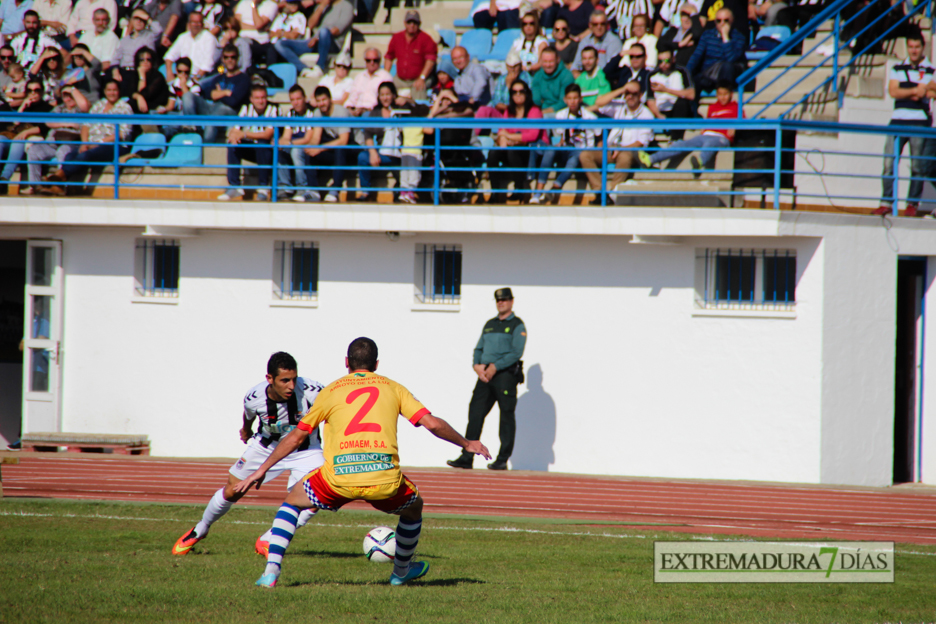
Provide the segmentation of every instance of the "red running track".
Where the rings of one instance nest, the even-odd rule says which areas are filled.
[[[502,472],[412,468],[404,471],[419,486],[429,513],[570,519],[585,524],[631,523],[636,531],[669,531],[699,534],[728,534],[785,538],[871,540],[936,545],[936,488],[869,488],[783,485],[580,476],[530,472]],[[3,492],[8,497],[27,497],[206,504],[213,492],[226,482],[231,460],[187,460],[22,453],[19,465],[3,465]],[[281,478],[251,493],[241,503],[278,506],[285,494],[285,479]]]

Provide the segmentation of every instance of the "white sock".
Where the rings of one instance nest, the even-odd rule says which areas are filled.
[[[202,520],[196,525],[195,529],[196,533],[200,538],[204,538],[207,534],[211,525],[219,519],[230,510],[234,503],[224,498],[224,487],[215,492],[208,504],[204,512]]]
[[[297,528],[302,527],[308,522],[316,515],[319,510],[316,508],[304,510],[300,513],[297,524]]]
[[[269,542],[272,535],[272,529],[268,529],[259,539],[260,541]]]

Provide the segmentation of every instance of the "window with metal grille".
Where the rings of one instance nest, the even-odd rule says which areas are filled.
[[[462,262],[462,250],[460,245],[449,245],[417,244],[416,249],[414,283],[416,300],[421,303],[460,303],[460,297]]]
[[[697,265],[701,279],[697,286],[697,306],[708,309],[789,310],[795,308],[796,255],[794,250],[712,249],[704,249],[697,254]]]
[[[274,298],[280,300],[305,300],[309,301],[317,299],[319,262],[319,249],[317,243],[305,241],[276,241],[274,249],[274,263],[273,270]]]
[[[180,249],[178,240],[162,239],[138,239],[136,243],[135,271],[136,283],[136,294],[140,296],[173,298],[178,297],[180,267]]]

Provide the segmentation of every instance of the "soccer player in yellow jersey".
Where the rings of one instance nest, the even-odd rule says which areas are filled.
[[[301,444],[320,423],[323,427],[325,464],[304,477],[301,487],[293,488],[275,517],[266,568],[256,585],[269,588],[275,587],[280,574],[282,559],[295,531],[298,517],[302,510],[312,508],[336,511],[351,500],[367,500],[375,509],[400,516],[396,532],[396,551],[390,585],[400,585],[425,575],[429,567],[428,562],[410,562],[421,532],[423,502],[416,487],[400,470],[397,436],[398,416],[403,415],[413,426],[423,426],[437,437],[461,447],[467,453],[478,454],[491,459],[488,449],[479,440],[468,441],[442,419],[435,417],[402,385],[375,373],[378,363],[378,349],[373,340],[361,337],[350,344],[345,362],[349,373],[322,390],[309,411],[294,430],[281,440],[273,453],[255,472],[234,487],[237,492],[246,492],[255,484],[259,488],[267,471]]]

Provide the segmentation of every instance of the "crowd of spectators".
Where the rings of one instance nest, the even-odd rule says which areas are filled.
[[[604,118],[646,121],[647,125],[615,129],[607,135],[609,176],[602,185],[601,134],[572,127],[552,132],[529,127],[483,131],[440,130],[440,142],[448,147],[478,145],[487,133],[493,145],[486,158],[493,191],[487,201],[504,202],[510,184],[520,201],[545,202],[551,170],[556,169],[554,192],[579,171],[594,189],[612,189],[642,167],[673,166],[694,150],[703,150],[692,169],[711,169],[717,149],[727,148],[734,136],[726,131],[710,131],[686,140],[682,131],[669,130],[670,144],[660,151],[650,150],[652,121],[696,118],[701,95],[718,93],[708,117],[738,116],[732,97],[733,82],[745,68],[750,23],[801,22],[815,13],[814,2],[717,0],[564,0],[489,0],[471,15],[476,28],[520,29],[501,67],[479,62],[461,45],[445,51],[423,29],[418,10],[406,11],[403,30],[393,35],[385,52],[373,45],[364,50],[365,69],[352,76],[348,42],[356,9],[350,0],[120,0],[1,0],[0,5],[0,88],[3,109],[27,112],[225,116],[248,118],[237,126],[202,125],[184,130],[201,133],[205,144],[226,145],[228,189],[218,197],[223,201],[245,195],[242,162],[256,163],[260,199],[269,199],[274,136],[279,147],[278,199],[337,201],[342,184],[358,175],[361,188],[357,200],[373,201],[373,171],[382,167],[399,174],[399,200],[416,201],[421,169],[434,164],[423,144],[435,130],[394,126],[389,120],[403,117],[574,120]],[[113,124],[11,124],[0,137],[0,185],[8,181],[23,158],[29,183],[20,192],[65,194],[64,183],[113,158]],[[458,188],[471,188],[480,152],[446,150],[440,164],[452,170],[443,182]],[[291,63],[300,77],[317,85],[310,95],[300,84],[285,84],[290,103],[281,107],[269,101],[270,64]],[[296,125],[275,130],[260,119],[283,116],[302,118]],[[349,118],[347,127],[315,127],[316,117]],[[355,117],[388,119],[384,127],[354,128]],[[153,123],[169,137],[182,129],[168,118]],[[121,125],[118,140],[130,142],[138,129]],[[318,184],[323,173],[332,179],[327,193]],[[46,161],[56,163],[37,187]],[[300,57],[318,53],[311,67]]]

